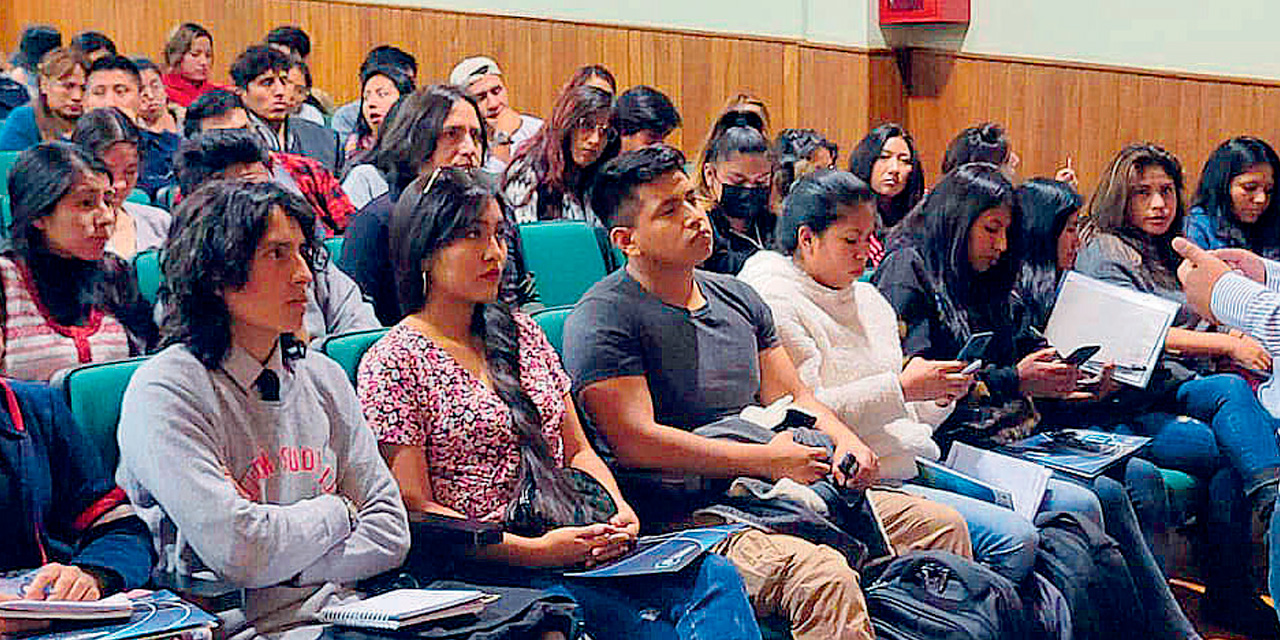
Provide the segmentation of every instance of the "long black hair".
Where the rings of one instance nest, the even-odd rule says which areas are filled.
[[[184,344],[209,369],[217,368],[230,350],[232,317],[222,292],[242,288],[248,283],[255,254],[268,229],[271,212],[278,208],[300,225],[304,237],[303,256],[313,273],[324,264],[327,254],[315,236],[315,215],[304,199],[271,182],[258,184],[239,180],[213,180],[183,199],[174,212],[174,220],[160,262],[165,285],[163,296],[168,308],[162,329],[163,345]]]
[[[960,167],[945,176],[922,202],[890,233],[887,243],[889,252],[900,248],[914,248],[923,260],[926,272],[921,275],[930,279],[938,299],[946,308],[940,310],[952,333],[958,336],[969,336],[973,318],[981,318],[990,323],[1012,324],[1012,297],[1023,254],[1021,233],[1022,215],[1012,185],[996,165],[985,163],[972,163]],[[998,261],[984,272],[977,272],[969,262],[968,247],[971,228],[982,213],[1001,206],[1010,207],[1012,221],[1007,231],[1007,248]]]
[[[454,105],[462,100],[474,110],[482,132],[479,142],[482,165],[488,153],[488,125],[474,99],[453,85],[436,84],[422,87],[402,97],[388,114],[380,128],[377,141],[367,157],[369,162],[382,172],[393,193],[399,193],[421,173],[422,167],[429,163],[436,149],[443,125]]]
[[[1229,246],[1245,248],[1270,258],[1280,257],[1280,201],[1273,192],[1267,208],[1254,224],[1245,224],[1236,216],[1230,191],[1232,180],[1258,164],[1272,167],[1273,179],[1280,179],[1280,159],[1273,148],[1264,140],[1249,136],[1240,136],[1222,143],[1205,163],[1193,201],[1193,207],[1198,208],[1214,222],[1214,233]]]
[[[43,232],[37,226],[38,221],[53,214],[59,202],[88,175],[100,175],[110,180],[110,174],[105,164],[80,146],[65,142],[46,142],[24,150],[10,171],[8,185],[12,217],[10,254],[25,261],[32,274],[41,301],[59,325],[79,325],[95,307],[102,307],[123,324],[129,333],[132,353],[142,352],[154,345],[159,335],[149,307],[139,293],[132,267],[117,256],[106,254],[101,260],[89,261],[59,256],[49,247]]]
[[[902,138],[909,149],[912,168],[902,192],[890,199],[880,199],[878,209],[881,226],[887,229],[896,225],[919,203],[923,196],[925,188],[924,170],[912,137],[901,125],[894,123],[886,123],[878,126],[866,135],[851,152],[849,160],[849,172],[871,185],[872,171],[883,150],[884,145],[893,138]]]
[[[361,77],[361,97],[359,102],[358,117],[355,132],[360,139],[376,133],[366,118],[363,111],[364,101],[364,90],[369,81],[378,76],[384,77],[391,81],[402,98],[409,95],[414,91],[413,79],[400,68],[388,65],[376,65],[363,71]],[[390,112],[383,117],[383,125],[389,120]]]
[[[1036,178],[1023,183],[1014,192],[1023,215],[1024,258],[1019,275],[1017,289],[1032,315],[1033,325],[1042,329],[1046,324],[1054,303],[1060,274],[1058,259],[1058,241],[1072,213],[1077,213],[1083,205],[1083,199],[1069,184],[1052,179]]]
[[[423,269],[435,255],[475,227],[489,204],[497,201],[494,186],[478,169],[442,168],[411,183],[397,202],[389,223],[391,259],[396,268],[399,299],[405,314],[421,311],[427,302],[429,277]],[[511,306],[501,301],[510,297],[500,294],[499,301],[475,305],[471,323],[471,332],[483,341],[490,376],[495,391],[511,411],[513,429],[518,439],[521,455],[518,496],[529,486],[536,486],[534,510],[560,522],[572,521],[574,491],[556,464],[550,448],[543,435],[543,422],[537,407],[520,383],[520,357],[518,327]]]

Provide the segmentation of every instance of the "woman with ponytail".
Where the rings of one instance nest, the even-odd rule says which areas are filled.
[[[473,170],[444,168],[411,183],[396,205],[389,225],[399,298],[407,316],[370,350],[361,362],[357,387],[363,408],[409,509],[504,524],[503,541],[481,548],[464,566],[469,578],[567,592],[583,606],[589,634],[601,638],[691,638],[697,628],[699,637],[760,638],[738,573],[722,556],[708,555],[678,573],[616,581],[564,580],[556,570],[599,564],[629,551],[636,539],[640,523],[605,465],[589,445],[569,394],[570,382],[549,342],[534,321],[502,303],[503,271],[507,265],[506,216],[487,183]],[[645,610],[660,610],[658,617],[640,615]]]

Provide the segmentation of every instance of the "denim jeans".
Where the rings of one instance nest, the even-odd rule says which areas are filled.
[[[534,580],[535,586],[553,593],[567,594],[579,603],[584,613],[587,633],[594,638],[622,638],[651,640],[760,640],[760,631],[741,578],[732,564],[721,556],[709,553],[679,573],[609,579],[569,578],[547,575]]]
[[[1038,542],[1037,530],[1031,522],[1012,511],[994,504],[957,493],[908,483],[901,487],[904,491],[951,507],[958,511],[968,526],[972,543],[974,559],[1014,582],[1019,583],[1029,575],[1034,567]]]
[[[1131,493],[1146,502],[1148,517],[1155,521],[1166,521],[1168,508],[1163,480],[1156,466],[1143,459],[1132,459],[1122,468],[1115,471],[1125,479],[1123,483],[1104,475],[1091,481],[1055,475],[1057,492],[1046,495],[1041,511],[1070,510],[1092,517],[1094,513],[1100,514],[1105,532],[1116,541],[1133,578],[1139,601],[1145,603],[1147,630],[1152,638],[1199,638],[1198,634],[1177,603],[1158,562],[1149,545],[1130,498]],[[1065,485],[1075,486],[1075,490],[1068,489]]]
[[[1280,471],[1280,448],[1276,435],[1280,422],[1262,407],[1253,391],[1241,377],[1233,374],[1217,374],[1191,380],[1179,386],[1176,396],[1179,412],[1209,424],[1218,446],[1217,450],[1242,477],[1246,494],[1269,481],[1274,481]]]

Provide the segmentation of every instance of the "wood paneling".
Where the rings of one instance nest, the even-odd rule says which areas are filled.
[[[78,0],[12,0],[13,11],[0,16],[0,37],[7,48],[13,48],[22,25],[36,23],[56,24],[67,36],[91,27],[109,34],[125,52],[158,58],[169,28],[183,21],[197,21],[215,36],[215,78],[225,82],[228,66],[238,52],[261,39],[273,25],[296,24],[309,32],[314,42],[311,64],[316,84],[342,101],[357,96],[357,68],[366,51],[377,44],[393,44],[413,53],[420,63],[420,82],[441,81],[460,58],[483,53],[494,57],[503,67],[517,109],[546,116],[563,84],[577,67],[597,62],[610,68],[623,88],[644,83],[666,92],[679,108],[686,125],[670,141],[694,155],[713,117],[728,96],[741,91],[757,94],[770,105],[775,129],[802,125],[822,130],[846,149],[865,133],[869,119],[868,75],[875,56],[867,51],[814,47],[795,41],[461,13],[425,9],[353,4],[326,0],[181,0],[170,2],[123,1],[88,3]]]
[[[1172,74],[1061,63],[915,50],[912,55],[908,121],[924,161],[928,180],[936,180],[945,146],[959,129],[987,120],[1005,124],[1021,159],[1020,176],[1050,176],[1070,158],[1080,178],[1082,191],[1089,194],[1114,154],[1127,143],[1147,140],[1162,145],[1183,160],[1188,192],[1194,191],[1203,162],[1218,144],[1235,135],[1252,134],[1280,143],[1280,123],[1272,116],[1280,106],[1280,87],[1269,81]]]

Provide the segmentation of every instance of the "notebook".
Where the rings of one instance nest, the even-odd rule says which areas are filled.
[[[133,602],[123,595],[118,594],[107,598],[92,601],[40,600],[29,600],[25,599],[0,601],[0,619],[71,620],[107,620],[131,617],[133,610]]]
[[[347,626],[389,630],[396,630],[433,620],[478,613],[497,597],[475,590],[402,589],[398,589],[354,603],[324,608],[318,615],[322,622]]]
[[[212,629],[218,625],[218,619],[166,590],[152,592],[131,592],[132,598],[131,616],[126,620],[114,620],[90,627],[78,622],[73,626],[61,626],[56,623],[52,630],[34,637],[30,640],[210,640],[213,636]]]

